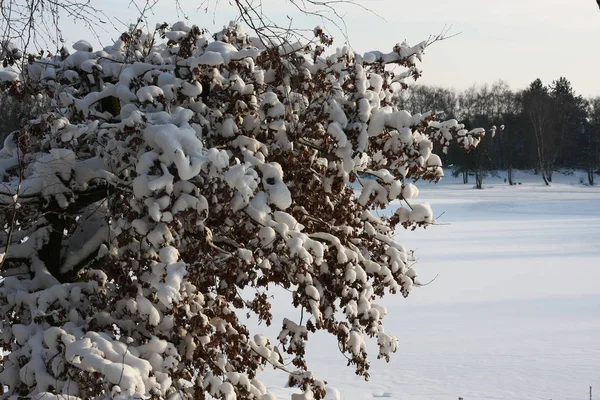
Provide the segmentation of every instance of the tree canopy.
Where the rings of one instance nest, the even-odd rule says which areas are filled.
[[[7,137],[0,152],[1,259],[0,282],[1,347],[9,352],[2,364],[0,384],[8,388],[8,398],[63,399],[274,399],[255,374],[268,365],[288,372],[290,384],[303,390],[296,400],[324,397],[324,381],[312,374],[305,358],[305,343],[316,330],[333,335],[357,374],[369,378],[366,340],[372,337],[378,347],[378,358],[388,359],[401,345],[384,327],[385,308],[377,301],[388,292],[407,296],[418,283],[412,253],[394,239],[395,228],[425,226],[435,222],[428,204],[410,204],[419,192],[411,180],[440,180],[443,175],[440,157],[432,152],[434,141],[444,150],[452,142],[465,149],[474,148],[485,133],[481,128],[468,131],[455,120],[439,122],[432,113],[414,114],[399,110],[391,100],[405,79],[420,76],[417,64],[427,43],[397,45],[389,52],[372,51],[360,56],[345,46],[329,55],[325,47],[332,42],[319,27],[312,42],[269,46],[245,33],[239,25],[231,24],[211,38],[201,28],[180,22],[158,26],[154,34],[135,29],[122,35],[115,44],[95,52],[88,42],[78,41],[73,52],[32,56],[24,71],[0,70],[0,85],[6,94],[47,98],[51,106]],[[273,321],[269,292],[275,285],[291,290],[291,305],[307,314]],[[250,312],[263,322],[281,324],[279,337],[270,338],[249,330],[239,317]],[[398,74],[385,69],[391,63],[406,70]],[[388,217],[375,211],[392,207]]]

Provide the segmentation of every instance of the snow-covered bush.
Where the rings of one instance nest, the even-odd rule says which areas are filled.
[[[416,63],[426,45],[399,44],[390,53],[370,52],[360,56],[345,47],[326,57],[322,43],[330,40],[317,28],[315,43],[267,47],[232,24],[210,39],[197,27],[178,23],[158,27],[156,35],[135,31],[125,34],[112,46],[96,52],[87,42],[77,41],[72,52],[30,60],[24,75],[3,70],[1,87],[11,93],[35,91],[52,99],[52,109],[8,136],[0,153],[0,202],[2,209],[0,308],[1,347],[6,351],[0,378],[10,398],[61,399],[274,399],[256,377],[257,370],[269,365],[289,371],[290,383],[305,391],[298,399],[322,398],[325,383],[314,377],[305,361],[305,344],[311,334],[320,329],[333,335],[359,375],[369,377],[365,340],[373,337],[379,347],[378,357],[386,359],[399,348],[397,339],[385,331],[382,322],[387,310],[374,302],[387,292],[408,295],[417,282],[410,253],[393,239],[394,228],[433,224],[430,206],[408,204],[419,192],[410,180],[439,180],[443,175],[439,156],[432,154],[434,140],[446,147],[453,139],[466,150],[477,145],[483,130],[467,131],[454,120],[438,123],[433,116],[400,112],[390,103],[394,90],[401,90],[403,79],[421,75]],[[268,291],[278,285],[293,291],[292,304],[309,312],[309,319],[273,321]],[[272,339],[248,330],[238,317],[250,312],[264,322],[282,324],[280,336]],[[375,211],[397,200],[395,212],[383,219]],[[407,70],[398,76],[384,68],[391,63]]]

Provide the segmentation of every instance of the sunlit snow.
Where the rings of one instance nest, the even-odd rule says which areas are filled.
[[[420,185],[420,200],[431,204],[439,225],[412,232],[398,231],[401,241],[418,252],[420,279],[424,282],[436,278],[430,285],[414,291],[409,298],[388,297],[381,303],[388,308],[385,331],[399,336],[399,349],[388,364],[381,360],[372,362],[370,382],[355,377],[342,354],[335,350],[335,341],[324,335],[316,335],[308,346],[308,358],[318,376],[327,380],[330,387],[327,400],[351,400],[381,398],[402,400],[483,399],[588,399],[590,386],[600,389],[600,246],[600,188],[580,185],[578,173],[556,175],[552,187],[545,187],[540,177],[530,172],[519,172],[515,179],[523,184],[512,187],[503,182],[504,174],[486,179],[485,190],[478,190],[448,176],[441,184]],[[281,399],[289,399],[292,390],[285,387],[285,375],[268,369],[262,376],[269,389]],[[274,303],[275,313],[273,332],[279,329],[279,321],[291,312],[283,301]],[[376,352],[373,343],[368,343],[370,354]]]

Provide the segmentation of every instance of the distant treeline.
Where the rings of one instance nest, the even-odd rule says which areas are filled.
[[[512,90],[505,81],[498,81],[491,85],[474,86],[461,92],[446,88],[416,84],[400,94],[396,99],[399,106],[413,113],[432,111],[439,112],[442,119],[456,119],[471,128],[480,127],[488,129],[494,125],[499,128],[494,136],[488,135],[478,148],[468,153],[450,149],[443,159],[445,165],[452,167],[455,174],[462,174],[466,181],[470,173],[475,174],[477,187],[481,187],[486,171],[500,169],[509,171],[509,183],[513,184],[511,172],[513,168],[526,169],[535,169],[546,184],[551,184],[553,171],[558,168],[575,168],[587,170],[589,184],[594,185],[594,175],[600,167],[600,97],[586,99],[576,93],[569,80],[562,77],[545,86],[538,78],[523,90]]]

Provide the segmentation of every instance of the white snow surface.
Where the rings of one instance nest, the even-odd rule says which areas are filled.
[[[439,225],[410,232],[399,228],[398,235],[409,248],[416,248],[421,282],[437,278],[429,285],[414,291],[407,299],[391,296],[380,302],[387,308],[386,333],[399,335],[399,349],[388,364],[381,360],[372,360],[369,383],[355,377],[331,337],[315,334],[306,348],[315,375],[329,383],[327,399],[352,400],[382,398],[402,400],[483,399],[588,399],[590,386],[600,387],[600,266],[600,187],[587,187],[579,184],[580,175],[556,173],[552,187],[545,187],[540,177],[530,172],[517,172],[516,179],[521,185],[511,187],[502,181],[506,174],[501,172],[499,177],[488,177],[481,191],[448,176],[439,184],[421,185],[419,200],[431,204]],[[278,400],[289,399],[293,390],[285,387],[286,376],[269,369],[259,376]],[[273,303],[275,333],[280,319],[292,312],[283,301]],[[375,344],[367,341],[369,354],[376,355]]]

